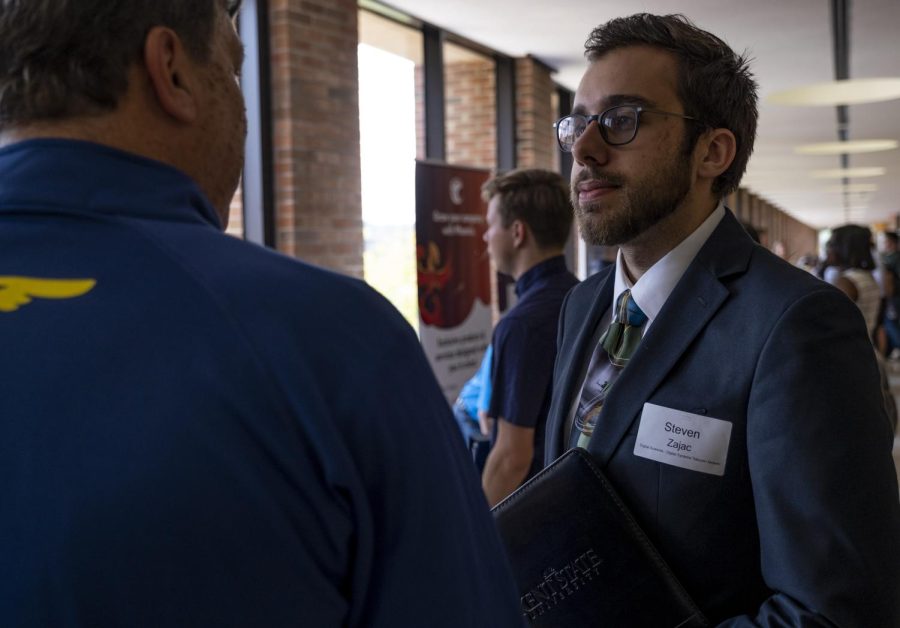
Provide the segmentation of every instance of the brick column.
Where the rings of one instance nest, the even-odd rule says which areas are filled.
[[[496,119],[495,88],[496,82],[495,65],[492,59],[486,58],[482,60],[463,61],[444,63],[446,159],[448,163],[493,169],[496,164]]]
[[[519,168],[537,168],[554,169],[554,151],[556,145],[552,125],[556,118],[552,105],[552,96],[556,90],[551,74],[551,69],[538,60],[530,57],[516,59],[516,115],[517,137],[517,164]]]
[[[363,273],[363,237],[361,203],[357,45],[358,41],[358,8],[356,0],[272,0],[270,12],[272,59],[272,89],[276,199],[276,246],[280,251],[318,265],[361,278]]]

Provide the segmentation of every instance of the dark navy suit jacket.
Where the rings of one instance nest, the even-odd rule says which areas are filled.
[[[610,393],[589,448],[683,584],[714,623],[730,626],[900,626],[900,505],[891,455],[892,437],[879,388],[877,368],[861,314],[844,294],[755,245],[729,211],[686,271]],[[553,398],[547,426],[546,461],[563,454],[562,425],[581,384],[595,326],[612,301],[614,277],[611,269],[589,278],[569,293],[561,315]],[[657,462],[632,454],[645,402],[733,423],[724,475],[712,475]]]

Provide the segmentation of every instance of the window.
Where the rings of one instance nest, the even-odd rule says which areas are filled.
[[[414,328],[418,328],[415,240],[415,158],[424,155],[424,116],[421,112],[422,73],[423,41],[420,32],[362,9],[359,18],[360,42],[358,49],[362,210],[365,246],[364,257],[364,279],[393,303]]]

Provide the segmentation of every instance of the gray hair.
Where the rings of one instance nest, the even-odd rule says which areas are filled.
[[[128,71],[132,64],[140,61],[145,38],[154,26],[167,26],[178,34],[190,54],[201,63],[209,59],[217,5],[225,6],[224,0],[0,0],[0,129],[43,121],[64,119],[72,116],[96,114],[114,109],[128,86]],[[237,10],[239,2],[228,2],[227,7],[232,16]]]

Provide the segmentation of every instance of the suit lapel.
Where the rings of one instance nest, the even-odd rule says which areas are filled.
[[[606,465],[648,399],[728,297],[729,291],[720,280],[723,276],[746,270],[753,243],[728,211],[719,225],[687,269],[668,299],[630,361],[612,388],[589,446],[590,451],[602,465]]]

